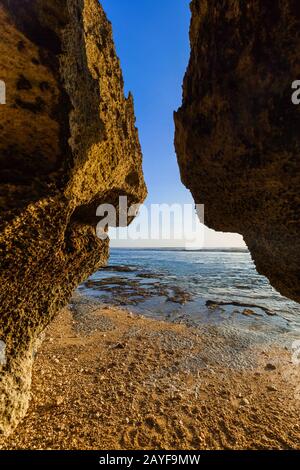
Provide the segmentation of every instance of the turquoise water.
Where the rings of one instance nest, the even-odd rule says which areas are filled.
[[[169,251],[112,249],[108,268],[95,273],[92,277],[79,287],[79,291],[100,301],[122,306],[139,313],[157,318],[177,318],[184,317],[197,321],[221,322],[233,318],[238,321],[263,322],[267,321],[285,328],[300,328],[300,305],[285,298],[272,288],[266,278],[258,274],[248,252],[238,251]]]

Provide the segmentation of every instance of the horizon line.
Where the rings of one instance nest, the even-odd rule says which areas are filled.
[[[129,247],[123,246],[125,247],[117,246],[111,246],[110,249],[113,250],[115,249],[120,250],[124,250],[122,249],[129,250],[166,250],[171,251],[169,250],[178,251],[238,251],[249,252],[249,249],[246,247],[210,247],[198,248],[176,247],[171,247],[173,246],[167,247],[163,246],[153,247]]]

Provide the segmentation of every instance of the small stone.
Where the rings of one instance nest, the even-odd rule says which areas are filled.
[[[125,344],[123,343],[118,343],[114,345],[113,344],[112,349],[123,349],[125,348]]]
[[[58,396],[56,399],[56,405],[58,406],[62,405],[63,401],[64,403],[64,398],[62,396]]]
[[[250,404],[249,400],[246,398],[242,398],[240,404],[246,406]]]
[[[255,315],[255,312],[253,310],[249,309],[244,309],[242,313],[244,316],[248,316]]]
[[[270,385],[268,386],[267,387],[267,391],[274,392],[278,391],[278,389],[274,386]]]
[[[274,364],[268,363],[267,365],[266,363],[265,370],[267,371],[271,371],[276,370],[276,366]]]

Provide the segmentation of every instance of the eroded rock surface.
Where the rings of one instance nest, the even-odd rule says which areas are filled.
[[[97,0],[1,0],[0,5],[0,27],[1,31],[0,52],[0,79],[6,81],[6,105],[0,105],[0,338],[5,347],[5,360],[0,363],[0,431],[7,434],[15,427],[26,411],[29,401],[32,362],[40,335],[59,309],[66,304],[74,288],[96,270],[105,264],[108,256],[108,242],[100,240],[95,234],[96,208],[102,203],[116,203],[119,195],[127,195],[129,204],[142,202],[146,194],[141,165],[142,157],[135,122],[132,97],[125,99],[121,69],[113,44],[111,26]]]
[[[267,276],[274,287],[287,297],[300,302],[300,281],[299,193],[300,107],[291,104],[292,82],[300,78],[300,4],[297,0],[243,1],[192,0],[192,20],[190,33],[191,56],[184,82],[183,105],[175,115],[176,129],[175,143],[183,182],[190,190],[196,202],[205,204],[205,223],[215,230],[242,234],[250,250],[259,272]]]

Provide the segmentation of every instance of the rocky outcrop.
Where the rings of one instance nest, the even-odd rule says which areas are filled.
[[[128,196],[129,204],[142,202],[146,195],[141,166],[141,152],[135,122],[132,97],[124,98],[122,74],[113,44],[111,26],[97,0],[0,0],[1,40],[0,44],[1,78],[6,84],[6,105],[0,105],[0,344],[0,432],[9,433],[26,412],[29,400],[32,362],[41,333],[57,312],[68,300],[74,288],[96,270],[105,264],[108,256],[108,241],[99,239],[95,234],[96,208],[102,203],[116,203],[120,195]]]
[[[175,143],[183,183],[189,188],[196,202],[205,204],[205,223],[218,231],[237,232],[243,235],[259,272],[268,277],[272,285],[284,295],[296,301],[300,300],[300,272],[299,201],[300,107],[291,103],[292,82],[300,78],[300,3],[294,0],[268,1],[263,0],[241,1],[192,0],[192,20],[190,32],[191,56],[184,82],[183,105],[175,115],[176,131]]]

